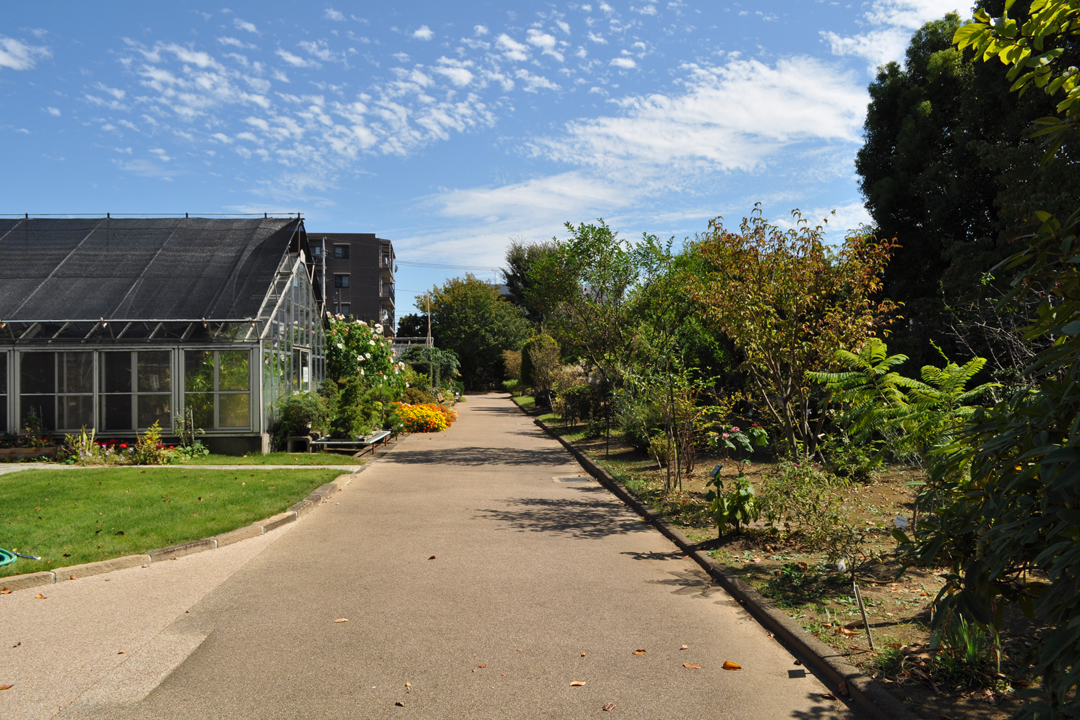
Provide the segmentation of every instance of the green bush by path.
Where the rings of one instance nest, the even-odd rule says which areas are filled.
[[[127,467],[80,470],[29,470],[0,476],[0,547],[42,557],[42,561],[21,560],[0,568],[0,576],[28,573],[140,553],[227,532],[283,511],[342,473],[338,470],[266,470],[255,468],[211,470],[194,467]]]

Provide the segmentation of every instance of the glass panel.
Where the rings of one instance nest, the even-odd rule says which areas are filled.
[[[7,391],[7,353],[3,352],[0,352],[0,395],[5,395]],[[3,413],[0,413],[0,423],[6,423],[6,418]]]
[[[31,352],[21,354],[20,364],[21,384],[21,391],[28,394],[39,393],[52,393],[56,392],[55,375],[55,353],[49,352]]]
[[[138,428],[149,428],[155,421],[159,422],[162,428],[171,428],[171,415],[170,411],[171,395],[165,394],[155,395],[137,395],[138,417]]]
[[[219,407],[220,427],[239,428],[245,428],[249,426],[249,393],[241,394],[224,394],[219,396]]]
[[[348,259],[350,246],[348,245],[334,245],[334,255],[336,259]]]
[[[68,395],[61,398],[64,414],[63,426],[57,429],[73,430],[93,426],[93,395]]]
[[[55,395],[22,395],[20,399],[21,414],[20,423],[25,427],[33,414],[35,414],[43,428],[48,431],[53,431],[56,427]]]
[[[128,430],[133,429],[132,416],[132,400],[130,395],[105,395],[103,399],[103,430]]]
[[[184,390],[188,392],[199,392],[212,391],[214,387],[214,375],[213,352],[204,350],[185,351],[185,385]]]
[[[196,427],[201,428],[214,428],[213,395],[210,393],[188,393],[185,397],[185,409],[192,411],[193,421]]]
[[[152,352],[140,351],[137,358],[138,388],[139,392],[154,392],[167,391],[171,389],[171,363],[169,351],[156,351]]]
[[[0,396],[0,430],[6,431],[10,431],[7,426],[8,419],[7,418],[7,400],[6,396]]]
[[[103,354],[103,378],[104,392],[110,393],[131,392],[131,352],[111,352]]]
[[[249,373],[248,369],[249,351],[219,351],[218,355],[221,367],[219,375],[219,382],[218,389],[223,391],[236,390],[249,390]]]
[[[64,393],[93,393],[93,352],[65,352],[63,356]]]

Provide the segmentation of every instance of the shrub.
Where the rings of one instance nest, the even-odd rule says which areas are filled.
[[[323,394],[312,392],[302,392],[282,397],[278,403],[278,419],[276,424],[274,442],[277,447],[283,447],[288,437],[307,433],[308,427],[323,433],[328,430],[333,417],[330,403]]]
[[[522,352],[519,350],[504,350],[502,354],[503,356],[504,369],[506,377],[513,380],[521,380],[521,368],[523,360]]]
[[[507,391],[516,396],[519,385],[520,384],[518,379],[511,379],[509,380],[504,380],[502,383],[503,388]]]
[[[437,404],[437,398],[431,393],[419,388],[410,387],[406,389],[402,396],[402,400],[405,404],[416,405]]]
[[[555,412],[568,424],[575,424],[582,421],[591,419],[593,412],[595,391],[589,384],[580,384],[561,389],[554,405]]]
[[[546,392],[551,389],[551,373],[558,366],[559,358],[559,346],[555,339],[544,333],[533,336],[522,345],[521,356],[520,379],[524,386],[533,388],[539,392]]]

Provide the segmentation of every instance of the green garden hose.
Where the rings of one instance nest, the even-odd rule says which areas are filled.
[[[27,559],[40,560],[40,557],[32,555],[27,555],[0,548],[0,566],[4,566],[13,563],[20,557]]]

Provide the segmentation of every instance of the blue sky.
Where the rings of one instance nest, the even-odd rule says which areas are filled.
[[[761,201],[766,216],[784,223],[793,207],[816,219],[829,216],[834,235],[867,221],[853,168],[875,66],[901,58],[912,33],[924,22],[968,7],[953,0],[787,1],[734,2],[706,1],[302,3],[265,1],[224,4],[201,2],[5,3],[0,10],[0,145],[5,162],[0,213],[190,213],[303,212],[309,232],[373,232],[394,241],[399,260],[398,316],[412,310],[412,295],[467,270],[491,279],[510,239],[541,240],[564,234],[562,225],[603,218],[626,238],[647,232],[680,240],[701,230],[718,214],[735,223]]]

